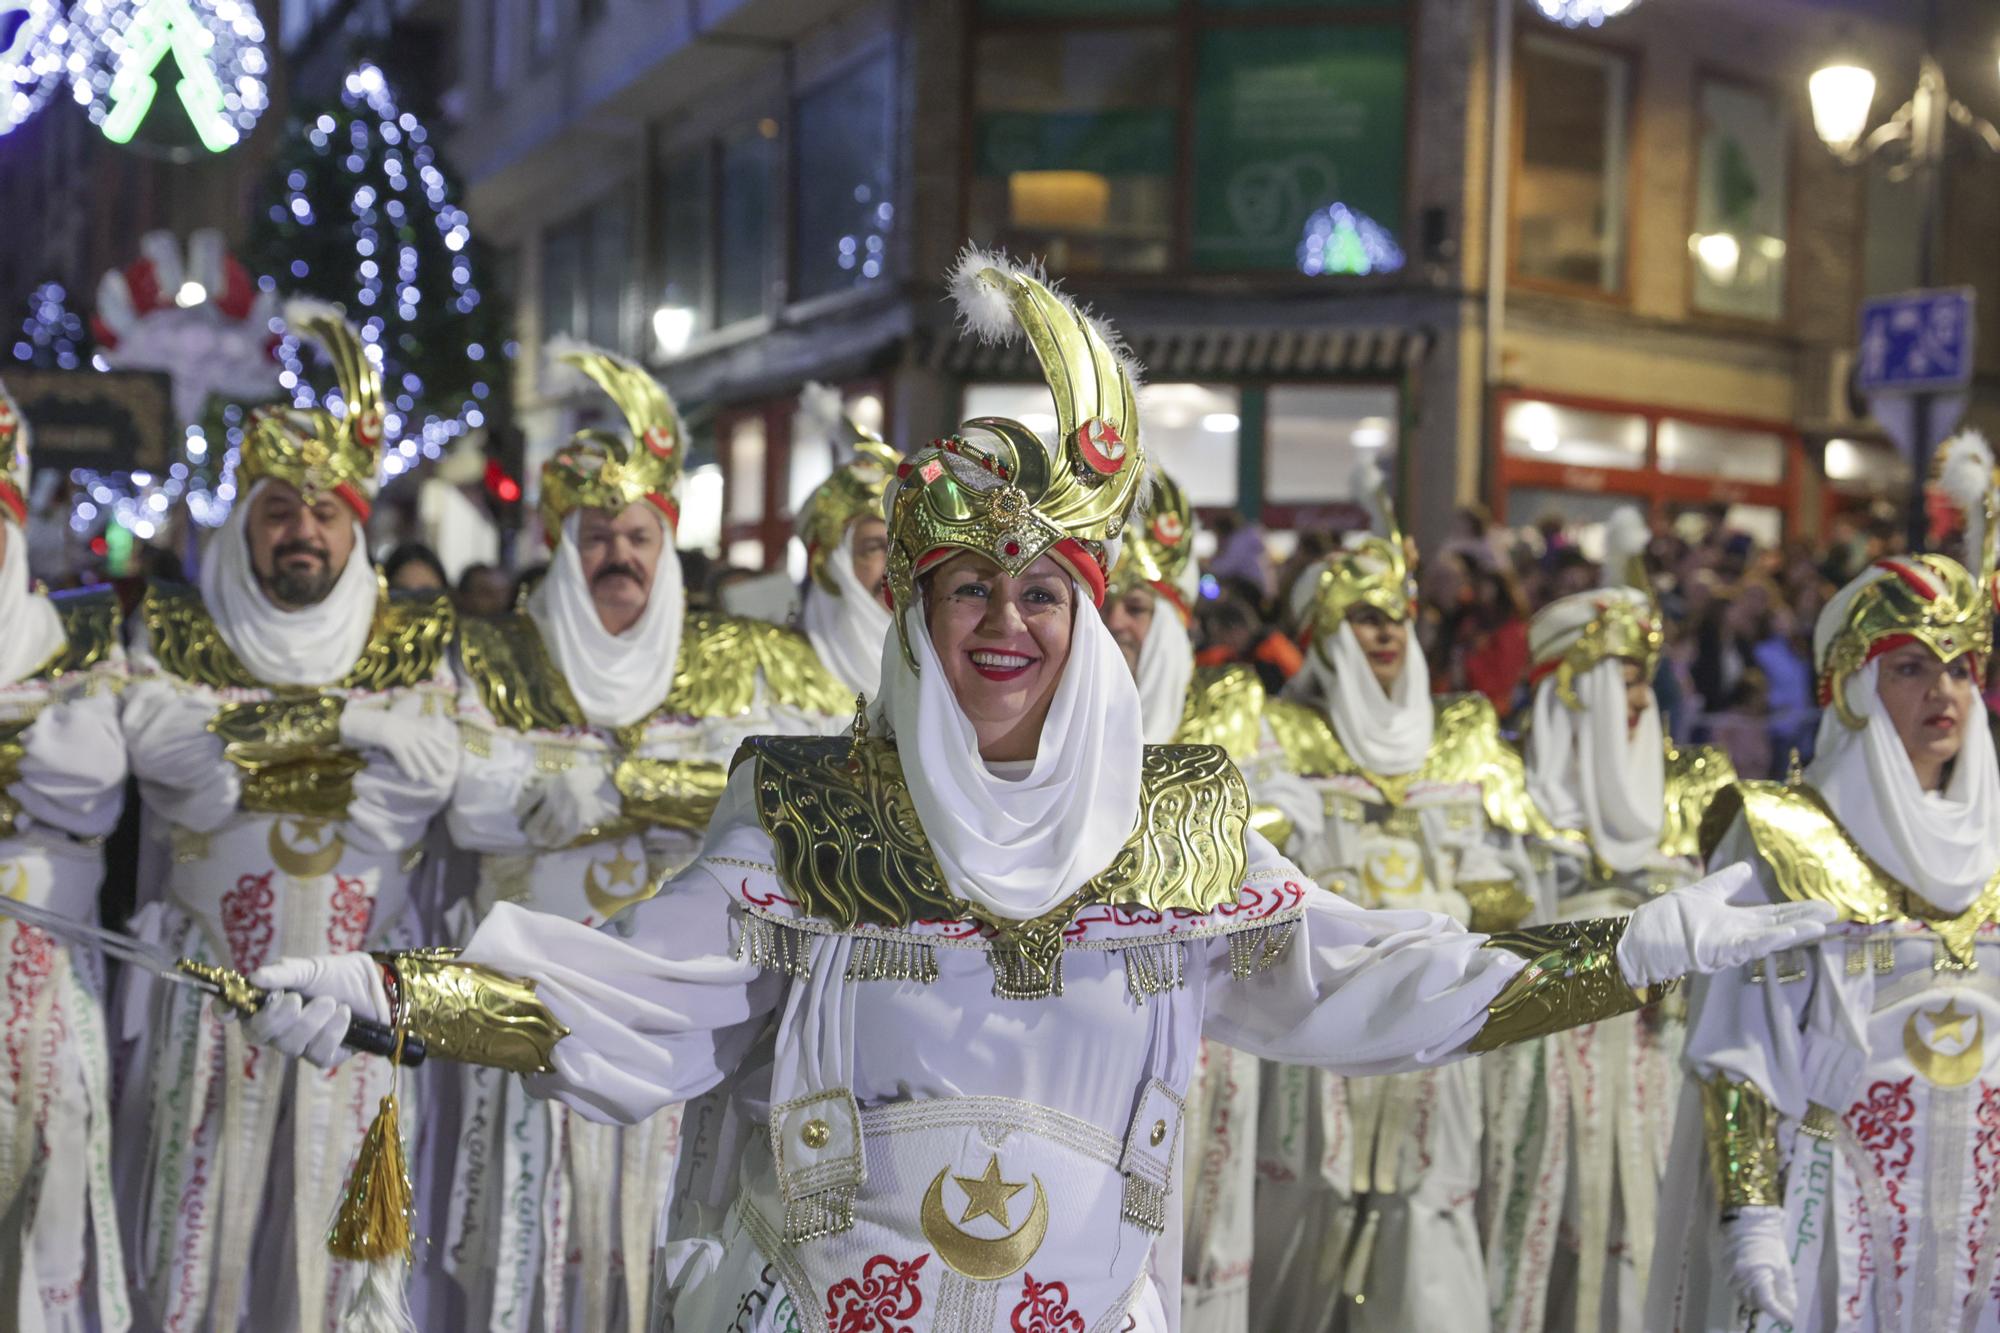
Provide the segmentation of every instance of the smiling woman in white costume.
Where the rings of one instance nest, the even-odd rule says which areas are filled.
[[[1061,435],[1052,447],[1016,421],[980,420],[910,456],[887,497],[898,633],[885,648],[881,699],[851,737],[754,739],[743,750],[701,856],[615,935],[499,904],[459,958],[348,955],[289,960],[260,974],[278,990],[253,1029],[285,1050],[330,1060],[353,1009],[404,1023],[441,1054],[532,1069],[527,1086],[596,1117],[630,1120],[728,1081],[754,1119],[727,1207],[668,1296],[676,1326],[689,1329],[1170,1330],[1177,1326],[1181,1101],[1204,1032],[1259,1054],[1369,1073],[1412,1067],[1639,1006],[1648,987],[1819,937],[1824,907],[1725,908],[1732,879],[1650,904],[1625,921],[1489,939],[1426,912],[1371,913],[1320,891],[1245,825],[1248,802],[1236,768],[1213,746],[1145,746],[1133,677],[1088,600],[1098,599],[1144,471],[1131,372],[1108,333],[1003,257],[968,253],[953,277],[962,313],[984,337],[1026,331],[1051,383]],[[768,1024],[775,1032],[753,1076],[743,1055]]]

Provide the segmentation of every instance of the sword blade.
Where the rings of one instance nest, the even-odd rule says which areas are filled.
[[[83,945],[160,975],[181,975],[172,954],[132,935],[77,920],[18,899],[0,897],[0,913],[70,943]],[[206,988],[207,984],[190,978]]]

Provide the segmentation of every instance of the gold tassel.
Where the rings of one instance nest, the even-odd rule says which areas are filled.
[[[326,1245],[331,1256],[365,1264],[364,1276],[340,1322],[345,1333],[414,1333],[415,1324],[408,1307],[406,1285],[413,1248],[413,1189],[401,1137],[397,1094],[403,1033],[399,1027],[391,1069],[392,1082],[356,1154]]]

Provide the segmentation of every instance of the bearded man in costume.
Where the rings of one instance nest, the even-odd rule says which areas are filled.
[[[520,613],[462,626],[460,721],[468,753],[449,812],[454,842],[481,857],[474,921],[502,900],[595,927],[644,899],[693,856],[725,783],[724,761],[753,733],[826,733],[851,713],[851,694],[820,668],[802,637],[767,623],[686,611],[674,536],[686,437],[672,401],[645,369],[610,353],[579,349],[563,358],[603,390],[621,414],[625,431],[583,430],[542,468],[541,513],[553,564]],[[528,1098],[517,1079],[491,1068],[469,1069],[445,1255],[467,1293],[473,1326],[491,1330],[642,1327],[656,1226],[679,1135],[678,1107],[623,1132],[572,1116],[561,1106]],[[567,1256],[580,1254],[573,1278],[565,1279]]]
[[[368,560],[363,537],[384,426],[379,379],[361,340],[336,312],[300,311],[291,326],[329,351],[337,373],[345,412],[267,408],[254,414],[242,448],[239,501],[206,550],[198,589],[150,588],[135,632],[122,723],[148,816],[172,845],[163,901],[149,906],[134,926],[176,954],[244,971],[298,949],[357,949],[394,940],[427,824],[445,805],[457,773],[458,740],[447,646],[453,620],[442,597],[391,595]],[[147,1317],[163,1328],[323,1329],[361,1275],[328,1257],[321,1243],[348,1163],[391,1076],[381,1061],[321,1072],[273,1061],[187,987],[135,993],[152,1011],[128,1093],[136,1163],[131,1233]]]
[[[27,1333],[122,1333],[132,1317],[110,1178],[111,1106],[102,962],[96,954],[70,949],[42,930],[0,917],[0,955],[7,959],[0,1022],[0,1288],[7,1295],[6,1326]],[[0,642],[0,894],[85,922],[95,923],[104,871],[102,844],[117,822],[123,801],[126,761],[117,698],[126,674],[115,598],[107,589],[52,598],[31,588],[26,530],[31,469],[31,430],[14,399],[0,386],[0,622],[7,630]]]
[[[990,336],[1025,329],[1045,364],[1061,433],[1052,448],[1018,421],[981,420],[909,457],[887,499],[898,632],[876,704],[845,737],[757,737],[742,750],[700,856],[619,935],[499,903],[460,956],[347,954],[285,960],[255,978],[280,991],[251,1025],[282,1049],[330,1061],[355,1014],[378,1015],[432,1042],[431,1052],[528,1070],[528,1086],[599,1118],[629,1121],[716,1086],[734,1086],[756,1122],[732,1155],[736,1184],[665,1316],[676,1328],[980,1330],[1108,1328],[1160,1333],[1177,1328],[1183,1104],[1201,1037],[1368,1074],[1434,1062],[1639,1005],[1657,983],[1819,937],[1824,907],[1720,908],[1727,880],[1650,903],[1625,921],[1487,938],[1426,912],[1372,913],[1316,888],[1251,830],[1243,779],[1217,746],[1145,746],[1133,677],[1089,601],[1100,600],[1145,468],[1130,370],[1102,328],[1004,258],[969,251],[953,283],[972,325]]]
[[[1690,994],[1686,1057],[1690,1078],[1676,1127],[1647,1310],[1649,1330],[1714,1330],[1767,1330],[2000,1330],[2000,1242],[1990,1205],[2000,1185],[2000,1079],[1990,1055],[2000,1004],[1983,977],[2000,962],[2000,776],[1978,688],[1991,653],[1995,590],[1988,513],[1974,522],[1975,575],[1946,555],[1881,559],[1839,591],[1820,613],[1812,641],[1823,713],[1813,762],[1787,782],[1741,782],[1718,799],[1702,831],[1714,865],[1745,858],[1756,869],[1739,900],[1833,903],[1842,922],[1817,946],[1713,977]]]
[[[802,438],[826,439],[838,455],[852,453],[808,498],[799,513],[798,533],[807,550],[809,576],[798,623],[822,662],[852,695],[875,696],[879,691],[883,647],[891,630],[891,605],[886,583],[888,535],[880,501],[902,457],[846,415],[836,390],[814,382],[801,393],[799,413]]]
[[[1478,694],[1433,701],[1425,658],[1409,630],[1414,593],[1405,545],[1386,494],[1378,494],[1389,535],[1361,536],[1301,580],[1298,595],[1308,664],[1263,716],[1290,769],[1320,793],[1325,817],[1317,829],[1300,824],[1289,847],[1295,860],[1320,882],[1370,908],[1427,910],[1487,931],[1517,924],[1531,907],[1535,876],[1518,837],[1533,825],[1521,764],[1500,737],[1492,705]],[[1352,1079],[1295,1067],[1267,1067],[1261,1109],[1253,1325],[1260,1328],[1484,1330],[1485,1274],[1474,1209],[1480,1174],[1481,1093],[1473,1067],[1456,1065],[1385,1079]]]
[[[1653,1248],[1659,1196],[1679,1090],[1680,1022],[1662,1020],[1657,1011],[1579,1028],[1496,1055],[1486,1066],[1489,1107],[1485,1225],[1495,1327],[1510,1333],[1549,1328],[1638,1328]],[[1529,628],[1535,688],[1527,746],[1528,788],[1549,828],[1531,841],[1549,866],[1547,918],[1560,921],[1622,913],[1701,874],[1696,833],[1715,793],[1736,779],[1727,757],[1710,747],[1682,749],[1665,739],[1652,686],[1663,642],[1661,617],[1648,589],[1616,585],[1563,597],[1536,614]],[[1637,559],[1647,532],[1635,510],[1615,517],[1605,565],[1647,578]]]

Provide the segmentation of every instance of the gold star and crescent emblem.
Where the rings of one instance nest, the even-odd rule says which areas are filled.
[[[645,876],[643,862],[628,857],[622,842],[614,848],[611,857],[592,860],[585,872],[583,885],[589,905],[601,918],[608,919],[628,905],[652,897],[655,887]],[[617,891],[621,887],[631,890],[625,894]]]
[[[1982,1015],[1960,1009],[1954,996],[1939,1011],[1913,1011],[1904,1027],[1903,1038],[1905,1053],[1918,1073],[1934,1085],[1948,1088],[1964,1086],[1977,1078],[1983,1066],[1984,1031]],[[1927,1036],[1921,1029],[1919,1019],[1928,1020],[1929,1030]]]
[[[1378,896],[1404,896],[1415,893],[1421,888],[1423,875],[1420,857],[1408,851],[1399,843],[1380,844],[1363,858],[1363,878],[1366,889]]]
[[[954,1175],[949,1167],[939,1170],[924,1197],[920,1217],[923,1234],[947,1266],[972,1280],[991,1281],[1010,1276],[1030,1263],[1047,1235],[1048,1201],[1040,1179],[1031,1175],[1028,1182],[1008,1182],[1004,1178],[995,1153],[982,1174],[975,1177]],[[1010,1205],[1016,1196],[1032,1184],[1033,1194],[1028,1213],[1021,1225],[996,1238],[976,1237],[961,1228],[984,1216],[1005,1229],[1011,1226]],[[943,1198],[948,1176],[967,1199],[957,1223],[951,1221]]]
[[[273,820],[267,838],[267,846],[275,867],[296,878],[310,878],[330,873],[339,863],[344,853],[344,840],[336,827],[329,822],[307,818],[280,817]]]

